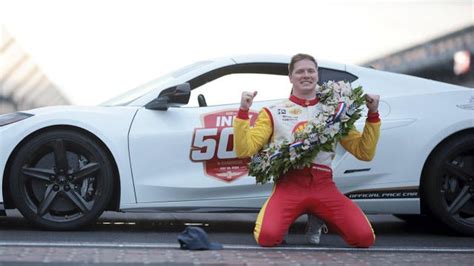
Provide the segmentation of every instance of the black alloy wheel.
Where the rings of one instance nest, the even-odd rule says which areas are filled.
[[[16,153],[10,173],[10,188],[15,205],[26,219],[42,229],[53,230],[74,230],[96,220],[107,206],[112,197],[113,189],[113,171],[107,154],[102,147],[86,135],[75,131],[63,130],[56,130],[40,134],[27,141]]]
[[[429,209],[439,220],[461,234],[474,236],[474,135],[470,134],[463,134],[449,140],[440,145],[437,149],[435,154],[431,157],[424,172],[423,181],[424,195]]]

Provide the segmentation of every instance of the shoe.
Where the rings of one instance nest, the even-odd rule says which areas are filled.
[[[327,234],[327,228],[324,222],[317,217],[312,215],[308,214],[308,220],[307,222],[305,236],[307,240],[310,244],[318,245],[320,242],[320,237],[323,230],[325,234],[326,232]]]

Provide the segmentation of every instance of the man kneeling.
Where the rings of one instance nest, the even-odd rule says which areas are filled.
[[[254,234],[257,243],[263,246],[275,246],[281,243],[291,224],[301,215],[306,213],[319,217],[327,224],[329,228],[337,232],[350,245],[356,247],[368,247],[374,244],[375,238],[373,230],[368,220],[359,207],[339,191],[332,179],[332,173],[331,164],[335,154],[333,144],[333,151],[321,151],[315,157],[311,166],[303,169],[293,169],[281,176],[275,184],[272,193],[261,209],[257,219]],[[291,139],[293,133],[305,125],[307,121],[317,116],[322,109],[316,94],[316,88],[318,80],[318,66],[316,61],[312,56],[305,54],[298,54],[293,56],[289,65],[289,79],[292,86],[291,94],[289,98],[275,105],[263,108],[260,112],[254,126],[250,128],[248,112],[258,92],[243,92],[238,116],[234,121],[234,144],[238,158],[250,157],[260,151],[266,143]],[[374,157],[380,131],[381,124],[378,113],[379,95],[366,95],[366,103],[369,114],[362,134],[353,128],[340,140],[340,144],[349,152],[360,160],[369,161]]]

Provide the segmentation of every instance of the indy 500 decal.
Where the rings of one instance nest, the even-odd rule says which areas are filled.
[[[237,158],[234,150],[233,139],[233,130],[232,125],[234,120],[237,115],[238,110],[226,110],[202,115],[201,119],[203,126],[202,128],[195,128],[191,145],[190,158],[192,162],[202,162],[204,167],[205,174],[222,180],[228,182],[233,181],[240,177],[247,175],[248,171],[247,165],[250,159],[241,159]],[[253,126],[257,116],[257,112],[249,112],[250,122]]]

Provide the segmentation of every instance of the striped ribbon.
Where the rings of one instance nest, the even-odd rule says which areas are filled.
[[[303,145],[303,141],[298,141],[288,146],[291,148],[296,148],[302,145]]]
[[[281,155],[281,152],[277,151],[276,152],[272,154],[269,158],[270,161],[277,157]]]
[[[347,106],[348,105],[344,102],[339,102],[332,120],[333,123],[338,121],[345,110]]]

